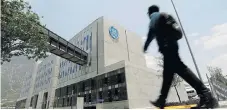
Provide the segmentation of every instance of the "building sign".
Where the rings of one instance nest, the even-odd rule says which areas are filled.
[[[109,29],[109,33],[112,38],[114,39],[118,39],[119,35],[118,31],[115,27],[111,26]]]

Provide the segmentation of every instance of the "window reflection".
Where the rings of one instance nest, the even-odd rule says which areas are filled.
[[[125,81],[125,77],[124,68],[122,69],[103,74],[90,79],[85,80],[65,87],[59,88],[56,91],[56,95],[55,97],[57,102],[56,106],[60,107],[65,106],[69,106],[72,104],[76,105],[76,102],[74,102],[78,96],[80,97],[84,97],[84,102],[85,106],[91,104],[100,103],[111,102],[116,101],[127,100],[127,93]]]

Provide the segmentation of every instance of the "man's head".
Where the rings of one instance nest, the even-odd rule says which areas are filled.
[[[149,7],[148,10],[148,15],[149,17],[152,13],[156,12],[159,12],[159,7],[157,5],[153,5]]]

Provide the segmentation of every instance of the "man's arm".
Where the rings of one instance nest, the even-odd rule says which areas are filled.
[[[153,33],[152,34],[152,29],[149,29],[148,36],[147,34],[147,39],[144,46],[144,52],[146,52],[149,45],[154,38],[155,37]]]

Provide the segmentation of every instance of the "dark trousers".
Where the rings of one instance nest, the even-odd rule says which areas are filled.
[[[169,90],[171,86],[172,81],[175,73],[179,75],[181,77],[196,90],[198,94],[201,94],[210,90],[205,86],[201,80],[199,80],[197,76],[182,62],[179,56],[178,52],[178,48],[165,48],[161,53],[163,54],[164,58],[164,64],[163,77],[163,81],[161,90],[160,99],[164,99],[165,100],[167,98]]]

